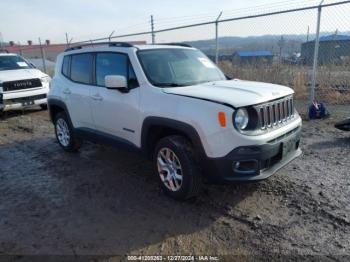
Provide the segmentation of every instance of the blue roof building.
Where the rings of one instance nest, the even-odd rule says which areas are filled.
[[[329,64],[342,64],[350,58],[350,35],[340,35],[334,34],[320,37],[319,48],[319,55],[318,62],[320,65]],[[301,47],[301,57],[304,64],[308,65],[312,65],[313,63],[314,50],[315,44],[315,40],[304,42]]]
[[[261,50],[257,51],[237,51],[236,54],[241,57],[266,57],[273,56],[272,52],[268,51]]]
[[[261,50],[256,50],[252,51],[251,50],[247,51],[236,51],[233,55],[233,63],[238,64],[259,64],[264,63],[271,64],[274,56],[272,52],[271,51]]]
[[[327,35],[329,36],[324,36],[320,37],[319,41],[321,42],[334,41],[350,41],[350,36],[348,35]],[[313,40],[312,42],[314,42]]]

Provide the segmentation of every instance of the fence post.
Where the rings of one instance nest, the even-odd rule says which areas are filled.
[[[155,44],[155,40],[154,25],[154,19],[152,14],[151,17],[151,30],[152,40],[152,44]]]
[[[66,48],[69,48],[69,42],[68,38],[68,34],[66,31],[65,35],[66,39]]]
[[[46,62],[45,53],[43,47],[41,43],[41,40],[39,36],[39,42],[41,54],[41,56],[43,64],[43,69],[45,73],[47,73],[46,66]]]
[[[215,62],[218,66],[219,60],[219,52],[218,33],[219,20],[222,15],[223,12],[221,11],[215,22],[215,37],[216,45],[215,58]]]
[[[114,29],[109,36],[108,39],[109,37],[109,42],[111,42],[111,39],[115,31]]]
[[[21,44],[18,40],[18,44],[17,42],[19,50],[20,57],[21,56],[23,56],[22,47],[21,48]]]
[[[310,91],[310,104],[312,104],[313,103],[315,99],[315,95],[316,79],[318,63],[319,43],[320,26],[321,20],[322,4],[324,0],[322,0],[318,7],[317,23],[316,30],[316,35],[314,49],[313,69],[312,72],[312,81]]]

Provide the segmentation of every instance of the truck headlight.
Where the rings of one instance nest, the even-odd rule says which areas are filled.
[[[236,128],[240,130],[245,130],[243,129],[247,128],[249,121],[249,115],[247,110],[243,108],[242,108],[236,111],[234,118],[234,123]]]
[[[52,79],[48,76],[45,76],[41,78],[41,81],[43,85],[45,84],[49,84],[51,80]]]

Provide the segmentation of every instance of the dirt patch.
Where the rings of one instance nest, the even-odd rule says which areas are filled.
[[[342,255],[350,255],[350,188],[349,169],[350,135],[334,129],[333,124],[346,113],[346,108],[332,107],[332,118],[320,121],[305,121],[302,134],[303,156],[266,181],[249,184],[236,184],[225,186],[206,186],[203,192],[197,199],[182,203],[165,197],[161,192],[149,162],[135,154],[103,146],[85,143],[79,154],[65,154],[54,139],[53,130],[47,111],[30,110],[23,113],[13,113],[0,119],[0,254],[41,255],[53,254],[78,255],[157,254],[169,255],[180,254],[234,255],[244,259],[248,255],[264,256],[267,260],[285,255],[319,255],[337,259]]]

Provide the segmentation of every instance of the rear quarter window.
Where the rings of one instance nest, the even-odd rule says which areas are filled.
[[[70,64],[70,56],[65,56],[63,60],[62,67],[62,74],[67,77],[70,78],[70,72],[69,68]]]

